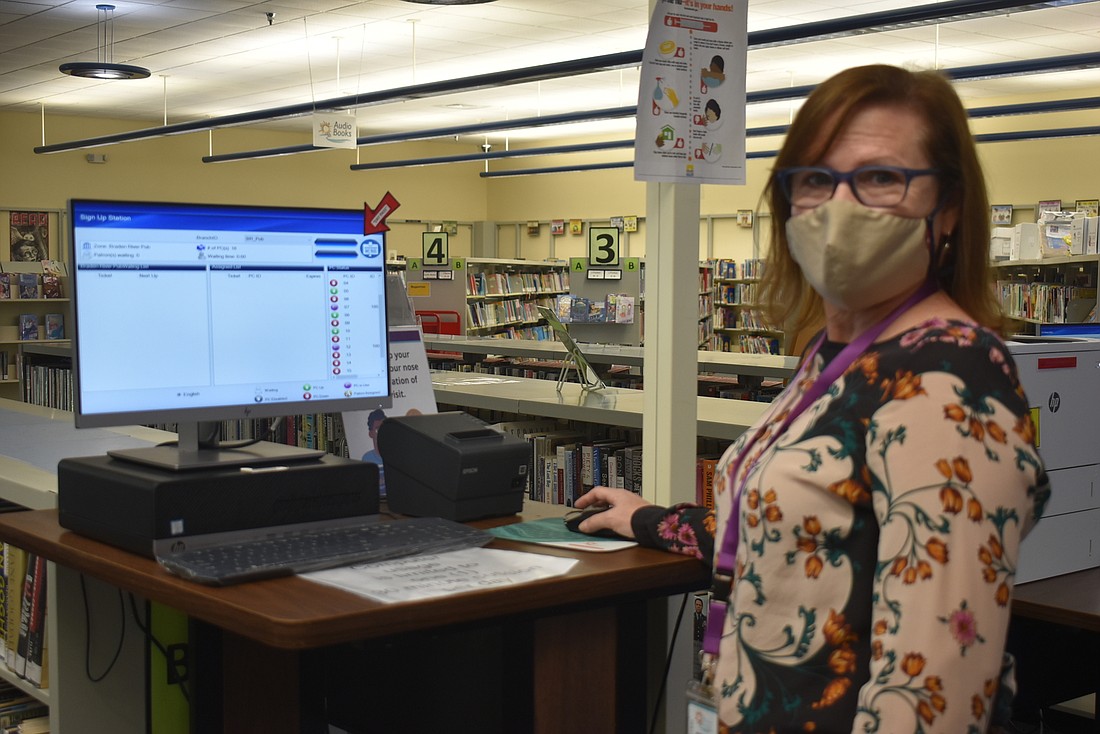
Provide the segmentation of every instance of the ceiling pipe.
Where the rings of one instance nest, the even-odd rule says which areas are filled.
[[[149,138],[300,116],[320,111],[361,107],[398,101],[624,68],[641,65],[642,49],[581,59],[391,89],[214,118],[36,147],[33,152],[41,154],[114,144]],[[748,48],[760,48],[825,39],[856,32],[870,33],[959,19],[968,19],[1001,13],[1011,10],[1022,11],[1070,5],[1096,0],[1054,0],[1037,3],[1022,3],[1017,0],[951,0],[912,7],[747,33]]]
[[[749,33],[751,47],[773,47],[802,42],[808,40],[824,40],[858,34],[866,34],[921,26],[943,22],[973,19],[1012,12],[1021,12],[1073,5],[1096,1],[1092,0],[1055,0],[1029,3],[1009,0],[953,0],[946,2],[923,3],[915,6],[784,27]]]
[[[349,167],[354,171],[412,167],[494,159],[501,159],[618,149],[632,148],[636,141],[632,138],[623,140],[549,146],[530,148],[515,148],[494,152],[478,152],[474,153],[401,160],[354,164]],[[746,137],[755,137],[781,135],[785,133],[789,126],[781,125],[746,129]]]
[[[636,66],[641,63],[641,51],[632,51],[490,73],[455,79],[444,80],[334,98],[188,122],[36,147],[34,153],[53,153],[87,147],[95,147],[164,136],[274,120],[311,114],[317,111],[348,109],[503,86]]]
[[[1000,133],[976,134],[973,139],[978,143],[1013,142],[1033,140],[1094,136],[1100,135],[1100,125],[1074,128],[1062,128],[1028,131],[1016,131]],[[552,173],[601,170],[633,167],[633,160],[616,162],[587,164],[579,166],[563,166],[535,169],[516,169],[492,172],[483,172],[479,174],[482,178],[494,178]],[[779,154],[777,150],[750,152],[746,154],[746,159],[759,159],[772,158]]]
[[[600,143],[580,144],[524,149],[514,149],[492,153],[478,153],[355,164],[350,166],[351,170],[374,170],[432,165],[479,160],[526,157],[574,152],[589,152],[598,150],[619,149],[633,146],[634,139]],[[982,118],[1083,110],[1100,107],[1100,96],[1075,99],[984,107],[967,110],[969,118]],[[790,126],[785,124],[745,129],[746,137],[763,137],[785,135]],[[980,134],[974,137],[981,142],[995,142],[995,140],[983,140]],[[761,157],[759,153],[749,153],[747,157]],[[1091,128],[1062,128],[1072,130],[1088,130]],[[997,132],[984,135],[1002,135]],[[1078,135],[1092,134],[1083,132]]]
[[[490,151],[426,158],[352,164],[349,169],[356,171],[419,166],[534,156],[630,148],[634,147],[634,139],[624,140],[551,146]]]
[[[560,166],[535,169],[516,169],[508,171],[482,172],[478,175],[483,178],[492,178],[552,173],[575,172],[624,168],[632,168],[634,164],[633,160],[628,161]]]
[[[548,115],[485,123],[476,123],[417,131],[363,136],[357,138],[356,145],[361,146],[458,136],[571,123],[632,117],[636,114],[636,106],[629,106],[589,111],[564,113],[556,115]],[[305,144],[301,145],[205,156],[201,159],[205,163],[212,163],[277,156],[332,149]]]
[[[431,129],[418,131],[359,137],[356,145],[362,146],[482,133],[513,129],[532,128],[583,121],[625,118],[636,114],[636,105],[585,112],[577,112]],[[962,81],[1078,69],[1100,65],[1100,54],[1092,53],[1024,61],[987,64],[941,70],[954,81]],[[979,112],[982,108],[976,108],[969,113],[973,117],[1026,114],[1033,112],[1049,112],[1064,109],[1090,109],[1100,105],[1092,101],[1100,98],[1084,98],[1080,100],[1065,100],[1057,102],[1043,102],[985,108],[1001,111],[987,115]],[[306,144],[301,145],[205,156],[201,159],[205,163],[211,163],[270,157],[330,149]],[[746,93],[746,104],[804,99],[817,85],[805,85]]]
[[[975,108],[968,110],[968,115],[973,118],[982,118],[1002,116],[1014,116],[1031,114],[1082,110],[1100,108],[1100,97],[1091,97],[1087,98],[1080,98],[1029,103],[1021,103],[987,107]]]
[[[633,167],[634,161],[629,161],[575,165],[568,165],[535,169],[517,169],[493,172],[484,172],[479,175],[483,178],[493,178],[551,173],[601,170]],[[746,154],[747,159],[769,158],[777,156],[778,150],[750,152]]]
[[[1012,131],[1008,132],[979,134],[974,136],[975,141],[980,143],[1008,142],[1062,138],[1079,137],[1100,135],[1100,125],[1074,128],[1061,128],[1027,131]]]

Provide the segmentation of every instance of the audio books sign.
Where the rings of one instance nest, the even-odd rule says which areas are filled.
[[[747,0],[712,2],[705,0],[660,0],[655,6],[644,51],[638,101],[634,172],[636,180],[745,184],[745,86],[747,39]]]
[[[313,145],[319,147],[342,148],[356,148],[357,128],[356,118],[353,112],[346,111],[344,112],[318,112],[313,114]]]

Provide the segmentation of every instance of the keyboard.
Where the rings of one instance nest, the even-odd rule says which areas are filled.
[[[385,560],[418,554],[429,554],[483,546],[493,538],[489,533],[460,523],[440,518],[381,519],[377,516],[363,516],[300,526],[285,526],[252,531],[254,537],[204,545],[201,539],[188,539],[184,550],[156,555],[158,562],[169,571],[186,579],[205,584],[221,586],[348,565]]]

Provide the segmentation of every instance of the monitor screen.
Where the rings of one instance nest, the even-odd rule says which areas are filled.
[[[385,284],[385,245],[382,233],[364,235],[363,211],[279,207],[76,200],[70,201],[75,420],[78,427],[158,423],[180,424],[181,450],[191,452],[191,427],[201,422],[368,409],[389,405],[388,353]],[[254,463],[256,458],[244,455],[239,463]]]

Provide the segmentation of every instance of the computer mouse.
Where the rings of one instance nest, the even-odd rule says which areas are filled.
[[[574,511],[565,516],[563,519],[567,529],[573,532],[599,537],[610,538],[621,538],[618,534],[607,528],[601,529],[593,533],[585,533],[579,529],[579,525],[592,516],[603,512],[610,509],[610,505],[601,507],[593,507]]]

